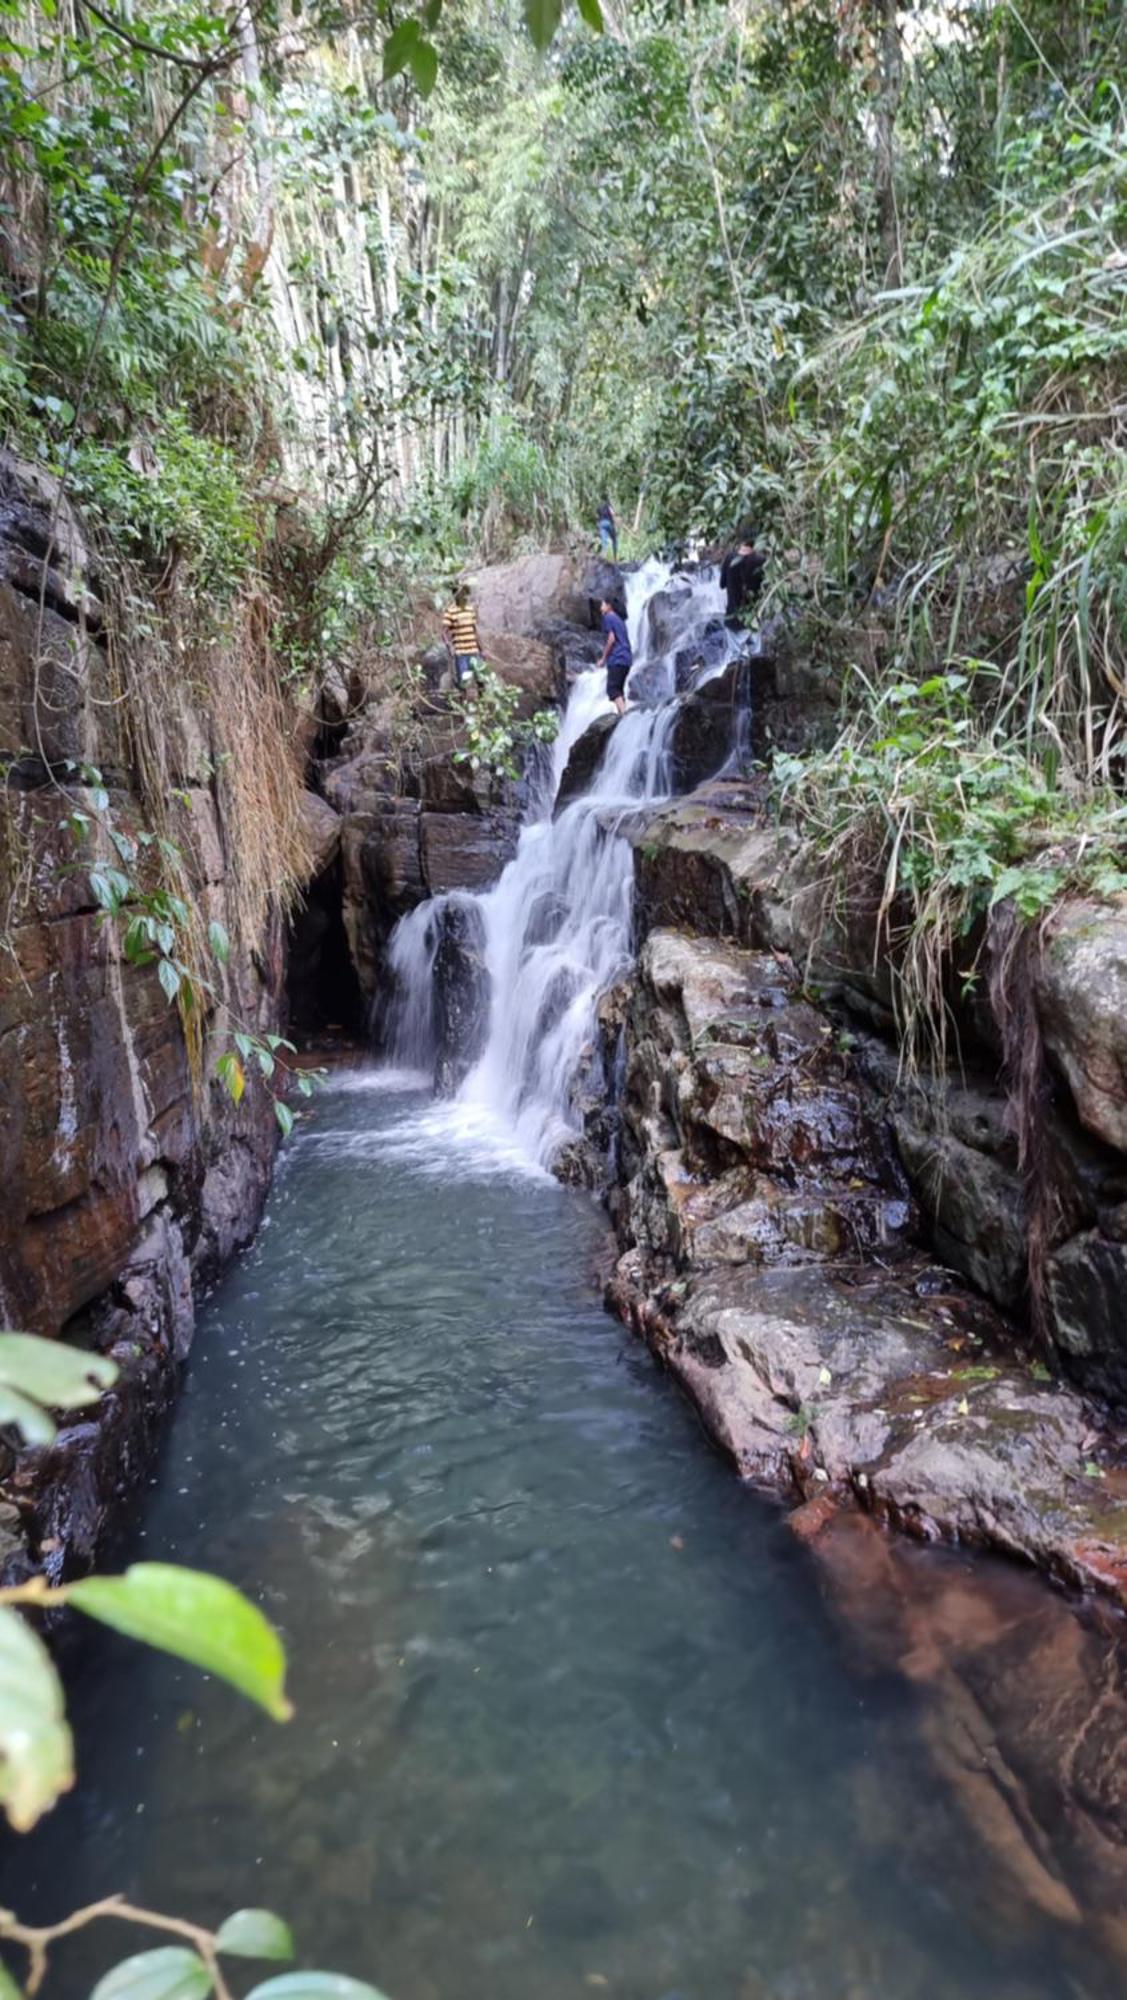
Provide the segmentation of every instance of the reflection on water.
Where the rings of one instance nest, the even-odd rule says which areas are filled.
[[[517,1167],[503,1134],[384,1078],[340,1081],[290,1146],[260,1239],[206,1309],[181,1410],[141,1528],[123,1550],[212,1567],[252,1590],[288,1635],[299,1720],[280,1730],[198,1675],[98,1634],[74,1695],[83,1785],[38,1836],[7,1855],[3,1900],[46,1916],[113,1889],[209,1921],[248,1901],[284,1910],[317,1962],[375,1978],[397,2000],[555,2000],[602,1991],[629,2000],[1040,2000],[1108,1992],[1072,1962],[1073,1932],[1001,1909],[956,1806],[930,1783],[916,1693],[897,1678],[857,1677],[838,1647],[803,1550],[706,1449],[684,1405],[601,1310],[588,1272],[599,1247],[599,1216],[587,1199]],[[80,1996],[120,1939],[73,1947],[59,1994]]]

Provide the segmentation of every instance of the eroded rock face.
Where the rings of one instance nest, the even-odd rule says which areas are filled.
[[[863,1025],[859,1063],[874,1101],[883,1104],[934,1249],[1005,1311],[1027,1324],[1033,1282],[1039,1286],[1039,1322],[1057,1364],[1082,1386],[1127,1404],[1127,1318],[1118,1310],[1127,1209],[1127,1156],[1117,1143],[1125,1100],[1118,1096],[1127,1055],[1127,932],[1119,905],[1066,904],[1040,956],[1030,955],[1028,977],[1049,1060],[1030,1175],[1019,1171],[1017,1135],[1001,1070],[999,1034],[978,1006],[964,1022],[964,1078],[903,1082],[895,1043],[892,980],[887,954],[876,949],[877,894],[844,912],[827,899],[817,856],[803,848],[793,830],[768,823],[757,783],[723,778],[654,813],[638,815],[625,830],[634,848],[638,931],[671,925],[783,954],[824,1001],[835,1003],[854,1034]]]
[[[53,1568],[93,1556],[110,1498],[136,1475],[193,1333],[195,1295],[256,1228],[277,1140],[272,1107],[264,1091],[249,1090],[238,1108],[207,1075],[232,1019],[261,1034],[280,1027],[282,972],[281,916],[274,912],[256,939],[239,933],[220,789],[201,776],[211,725],[186,687],[170,696],[166,734],[177,792],[179,841],[200,908],[233,938],[230,961],[193,1067],[176,1006],[170,1006],[155,972],[125,964],[119,927],[102,919],[64,817],[75,806],[108,813],[116,829],[135,838],[145,823],[103,641],[102,620],[78,526],[64,504],[57,525],[58,567],[49,551],[53,497],[42,480],[0,461],[0,740],[18,782],[4,794],[0,873],[7,948],[0,962],[0,1133],[6,1197],[0,1223],[0,1296],[5,1324],[51,1337],[63,1334],[114,1354],[123,1365],[119,1387],[83,1424],[66,1427],[50,1453],[25,1453],[9,1475],[19,1493],[33,1556],[48,1544]],[[329,854],[339,834],[335,813],[317,799],[306,814],[311,854]],[[96,764],[104,776],[108,807],[76,788],[64,758]],[[44,630],[39,633],[40,560],[48,554]]]
[[[681,1380],[744,1476],[806,1500],[819,1494],[861,1506],[923,1539],[975,1543],[1019,1556],[1075,1584],[1100,1586],[1127,1600],[1127,1505],[1116,1484],[1120,1442],[1096,1408],[1057,1384],[991,1307],[915,1248],[915,1214],[895,1148],[857,1064],[840,1049],[831,1020],[803,996],[789,958],[706,937],[656,929],[646,938],[623,1017],[625,1048],[612,1211],[624,1253],[608,1296]],[[960,1183],[965,1249],[1002,1274],[1007,1238],[995,1242],[973,1203],[991,1162],[977,1152],[979,1181]],[[1081,1241],[1088,1290],[1110,1299],[1114,1244]],[[994,1130],[992,1117],[967,1096],[960,1123],[963,1134]],[[934,1134],[920,1185],[934,1169]],[[1002,1207],[1012,1189],[999,1168]],[[957,1173],[956,1151],[942,1162]]]
[[[888,1149],[835,1049],[832,1027],[797,992],[792,972],[773,957],[670,931],[654,931],[643,946],[636,987],[627,1009],[625,1079],[620,1108],[619,1191],[614,1197],[619,1223],[648,1254],[680,1268],[694,1262],[799,1262],[832,1257],[879,1244],[891,1250],[910,1220],[905,1186],[895,1187]]]

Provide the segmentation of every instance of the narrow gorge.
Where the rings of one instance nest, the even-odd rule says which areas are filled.
[[[1112,2000],[1127,1968],[1127,17],[1107,0],[792,0],[309,0],[211,9],[192,0],[17,0],[0,24],[0,2000]]]

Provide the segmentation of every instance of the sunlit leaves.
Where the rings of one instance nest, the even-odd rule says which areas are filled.
[[[157,1563],[139,1563],[117,1577],[93,1576],[66,1586],[67,1599],[86,1614],[128,1636],[168,1652],[224,1679],[266,1710],[275,1720],[286,1720],[293,1711],[284,1691],[285,1657],[280,1637],[261,1612],[228,1582],[205,1573]]]
[[[216,1063],[216,1075],[233,1103],[237,1106],[241,1103],[246,1087],[245,1071],[238,1055],[234,1050],[224,1051]]]
[[[73,1749],[61,1685],[44,1645],[17,1611],[0,1605],[0,1801],[14,1830],[27,1831],[73,1782]]]

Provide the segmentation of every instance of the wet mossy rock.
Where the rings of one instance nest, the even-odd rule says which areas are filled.
[[[436,1057],[435,1081],[440,1094],[453,1096],[483,1051],[488,1032],[490,989],[484,921],[478,904],[452,896],[434,915],[440,933],[433,966],[433,1004]]]
[[[589,790],[601,768],[618,719],[615,713],[609,712],[597,717],[572,746],[557,790],[554,809],[556,815]]]

